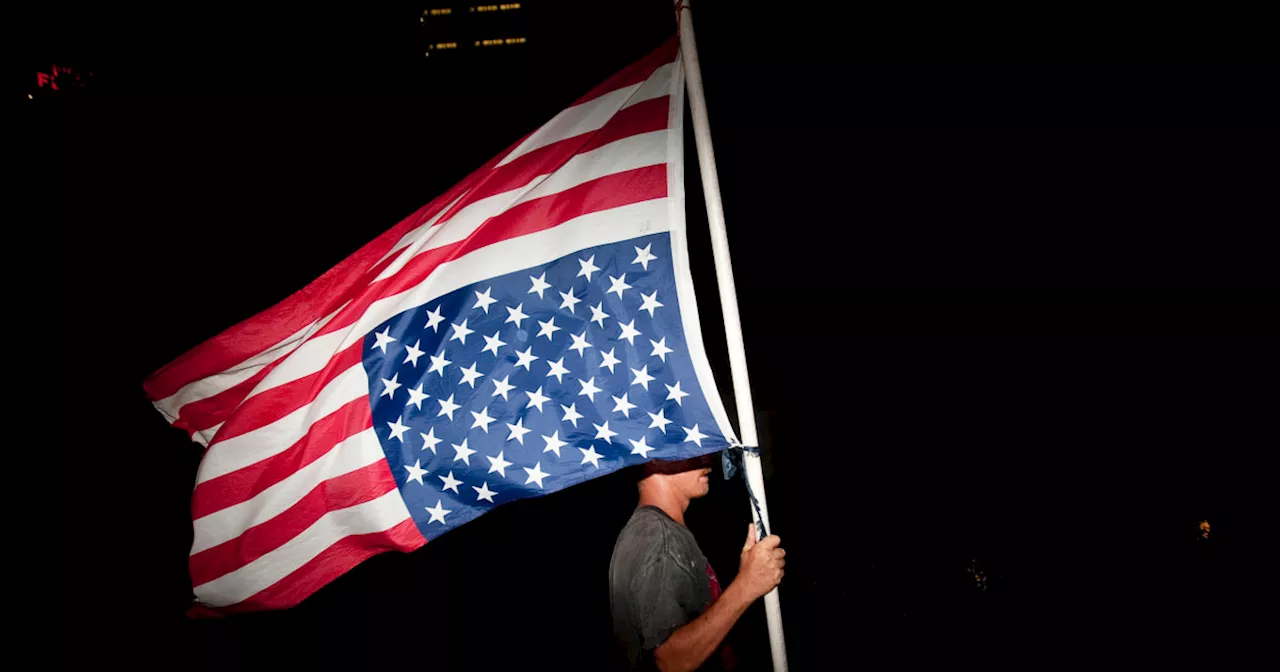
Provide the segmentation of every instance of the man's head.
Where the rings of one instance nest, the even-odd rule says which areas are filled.
[[[652,495],[664,497],[671,496],[684,502],[706,495],[709,491],[710,472],[715,460],[715,455],[705,455],[676,461],[654,460],[639,466],[638,487],[643,496],[647,489]]]

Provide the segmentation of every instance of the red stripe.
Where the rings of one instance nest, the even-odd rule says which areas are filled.
[[[673,35],[653,51],[645,57],[619,72],[592,89],[573,103],[575,106],[599,97],[615,90],[643,82],[658,68],[675,60],[679,48],[677,36]]]
[[[197,519],[250,499],[323,456],[344,440],[372,426],[371,408],[367,397],[360,397],[312,424],[306,435],[282,452],[248,466],[197,484],[192,495],[192,518]]]
[[[346,508],[370,501],[397,488],[386,461],[381,460],[362,468],[321,482],[292,506],[269,520],[244,531],[240,536],[192,555],[190,561],[192,584],[198,586],[235,570],[278,548],[305,530],[330,511]]]
[[[173,426],[185,430],[189,433],[211,428],[224,421],[246,396],[284,359],[281,358],[265,366],[252,376],[244,381],[213,396],[186,404],[180,408],[178,418],[173,422]]]
[[[397,274],[371,285],[362,296],[348,304],[332,321],[319,331],[317,335],[344,328],[355,322],[373,302],[405,291],[419,284],[442,263],[500,241],[552,228],[581,215],[666,196],[666,163],[640,168],[604,176],[558,193],[519,204],[489,219],[467,238],[462,241],[423,252],[415,257]]]
[[[267,425],[313,402],[334,377],[361,363],[363,344],[362,339],[338,352],[321,370],[264,391],[241,403],[235,411],[218,431],[215,443],[210,444],[209,449],[214,449],[218,444]]]
[[[191,615],[229,614],[292,607],[367,558],[388,551],[409,552],[421,547],[426,541],[410,518],[383,532],[349,536],[334,544],[280,581],[240,603],[219,609],[192,609]]]
[[[609,143],[639,134],[667,128],[669,95],[641,102],[620,110],[601,128],[555,142],[531,151],[494,170],[476,185],[477,186],[440,218],[439,224],[446,222],[460,210],[477,201],[527,185],[534,178],[552,173],[575,156],[601,147]]]

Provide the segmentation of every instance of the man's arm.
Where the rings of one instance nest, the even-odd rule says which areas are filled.
[[[716,602],[695,620],[679,628],[660,646],[654,650],[654,660],[658,668],[664,672],[695,670],[713,654],[729,631],[751,603],[771,590],[779,583],[783,575],[785,550],[779,548],[780,538],[773,534],[757,543],[755,539],[755,526],[751,523],[741,556],[739,574]]]

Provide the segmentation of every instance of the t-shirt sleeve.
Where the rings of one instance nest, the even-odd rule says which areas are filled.
[[[696,576],[664,548],[647,561],[631,585],[641,639],[641,648],[650,651],[662,645],[675,630],[693,620],[699,612],[699,605],[695,604],[697,597]]]

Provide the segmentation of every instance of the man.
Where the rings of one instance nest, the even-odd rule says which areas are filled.
[[[639,467],[639,505],[617,539],[610,564],[611,607],[615,633],[625,647],[630,664],[637,669],[695,670],[712,657],[731,628],[750,604],[773,589],[783,577],[785,551],[779,547],[780,537],[771,535],[757,542],[754,524],[749,525],[746,542],[742,550],[738,576],[721,595],[718,579],[683,520],[691,500],[707,495],[713,455],[678,461],[652,461]],[[720,663],[728,667],[733,664],[722,655]]]

